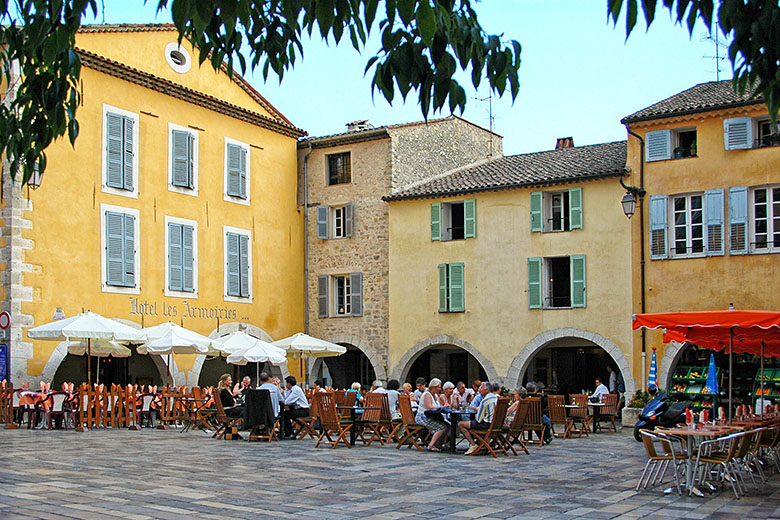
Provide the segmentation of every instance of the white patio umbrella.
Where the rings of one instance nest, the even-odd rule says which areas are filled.
[[[132,352],[130,349],[114,341],[97,341],[90,344],[85,340],[78,342],[73,342],[68,345],[68,354],[78,356],[82,356],[90,352],[90,355],[98,357],[97,377],[96,384],[99,384],[99,363],[101,357],[106,357],[125,358],[131,356]]]
[[[161,324],[143,329],[148,338],[147,343],[138,347],[137,351],[139,354],[168,355],[168,370],[169,382],[174,383],[170,370],[171,354],[192,354],[209,355],[211,351],[211,346],[214,341],[207,337],[171,322],[166,322]]]
[[[312,357],[328,357],[342,355],[347,351],[346,347],[317,338],[308,335],[304,333],[299,332],[290,337],[275,341],[272,344],[283,349],[289,354]]]
[[[228,355],[226,361],[231,364],[238,365],[245,365],[248,363],[256,363],[256,382],[259,378],[259,369],[260,363],[270,362],[275,365],[281,365],[287,362],[285,351],[269,343],[241,332],[246,337],[238,336],[239,339],[229,339],[228,342],[235,344],[239,342],[248,343],[252,343],[247,347],[242,349]],[[238,332],[233,334],[239,334]]]
[[[75,316],[29,329],[27,333],[29,338],[54,341],[74,341],[87,340],[87,377],[91,386],[91,364],[90,359],[93,340],[111,340],[119,342],[137,342],[146,340],[146,335],[142,330],[136,329],[92,312],[86,312]]]

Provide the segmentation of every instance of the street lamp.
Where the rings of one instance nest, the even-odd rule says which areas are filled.
[[[622,208],[625,215],[630,219],[633,215],[635,211],[637,200],[635,196],[631,191],[627,191],[623,197],[621,201]]]

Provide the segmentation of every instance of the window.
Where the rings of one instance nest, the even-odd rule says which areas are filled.
[[[175,71],[182,74],[188,72],[191,68],[191,60],[187,50],[176,42],[167,44],[164,51],[166,60],[170,67]]]
[[[252,278],[251,250],[249,246],[251,234],[249,231],[232,228],[224,225],[225,235],[225,262],[226,266],[225,277],[225,298],[229,301],[246,301],[247,297],[251,300]]]
[[[476,235],[476,203],[475,199],[467,199],[467,200],[452,202],[431,204],[431,240],[447,241],[454,240],[462,240],[468,238],[474,238]]]
[[[323,318],[332,317],[363,316],[362,297],[362,273],[351,273],[343,275],[318,275],[318,317]]]
[[[345,238],[353,236],[354,220],[354,211],[352,202],[344,205],[332,206],[321,205],[317,207],[317,237],[320,239],[337,238]]]
[[[568,257],[528,258],[528,281],[529,309],[548,309],[582,307],[586,307],[586,264],[584,255],[577,255]]]
[[[189,129],[169,123],[169,160],[168,169],[169,189],[186,194],[197,195],[198,139],[197,134]]]
[[[724,146],[726,150],[757,148],[780,145],[780,137],[772,131],[772,126],[770,120],[765,116],[757,118],[746,117],[730,118],[724,120]]]
[[[649,132],[645,135],[645,158],[647,162],[663,160],[684,158],[697,156],[697,129],[688,127],[671,130],[661,130]]]
[[[329,155],[327,156],[328,166],[328,185],[333,185],[349,183],[351,182],[351,159],[350,152],[343,153]]]
[[[103,151],[102,160],[103,182],[103,191],[119,195],[137,198],[138,174],[138,115],[107,105],[103,105]]]
[[[250,189],[250,161],[249,146],[245,144],[225,137],[225,195],[224,199],[228,201],[249,205]]]
[[[138,211],[104,204],[101,207],[101,223],[102,269],[103,291],[108,292],[138,294],[139,284],[139,261],[138,238],[139,234]]]
[[[698,193],[676,195],[669,197],[662,195],[654,195],[650,197],[650,259],[681,258],[724,255],[724,193],[722,188]]]
[[[166,217],[166,256],[165,260],[166,272],[166,296],[177,296],[192,297],[197,296],[197,222],[178,218]]]
[[[762,187],[752,189],[752,199],[751,252],[772,252],[780,251],[780,187]]]
[[[531,192],[530,196],[531,216],[531,232],[553,232],[568,231],[582,228],[583,221],[582,208],[582,188],[578,187],[563,191],[540,192]]]
[[[443,313],[448,312],[465,312],[464,289],[464,263],[453,263],[451,264],[441,264],[438,266],[439,282],[439,312]]]

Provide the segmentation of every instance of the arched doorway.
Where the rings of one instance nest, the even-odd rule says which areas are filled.
[[[354,382],[359,382],[361,386],[370,388],[372,382],[376,380],[387,381],[387,372],[383,361],[369,344],[358,337],[352,336],[334,336],[325,339],[330,342],[338,344],[347,348],[347,352],[340,356],[311,359],[308,364],[307,379],[310,384],[314,381],[319,379],[324,385],[336,388],[348,388]]]
[[[486,358],[471,344],[453,336],[438,336],[423,340],[407,351],[393,371],[393,378],[403,381],[413,382],[417,377],[423,377],[428,380],[435,376],[443,381],[451,380],[454,384],[461,380],[467,383],[476,379],[502,382],[492,363]]]
[[[140,355],[135,352],[136,347],[131,345],[132,356],[125,358],[99,358],[92,356],[89,363],[91,370],[92,381],[109,385],[113,384],[122,385],[132,384],[149,385],[160,385],[167,381],[167,366],[160,356]],[[53,387],[58,388],[65,382],[72,382],[78,385],[87,381],[87,356],[74,356],[67,353],[67,342],[62,342],[55,349],[45,367],[41,377],[45,381],[51,380]]]

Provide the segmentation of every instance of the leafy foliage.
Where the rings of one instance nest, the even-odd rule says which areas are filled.
[[[317,29],[325,40],[339,42],[348,34],[352,46],[359,52],[364,50],[372,30],[381,30],[381,46],[367,62],[366,73],[373,69],[372,92],[379,91],[391,104],[397,88],[404,99],[411,90],[416,90],[423,117],[443,109],[464,111],[466,103],[465,89],[453,77],[458,70],[470,71],[472,84],[477,87],[485,77],[492,90],[500,96],[508,89],[513,100],[519,91],[518,75],[521,47],[517,41],[502,42],[500,36],[485,34],[468,0],[285,0],[158,0],[158,11],[169,9],[180,39],[188,38],[197,49],[199,63],[207,61],[216,69],[224,67],[232,74],[237,63],[242,73],[260,66],[265,80],[272,71],[281,80],[305,49],[301,38]],[[28,183],[37,164],[41,174],[46,168],[45,148],[67,132],[72,144],[79,133],[76,113],[80,100],[79,90],[80,62],[74,50],[75,36],[83,16],[90,10],[96,15],[96,0],[19,0],[17,12],[10,14],[7,0],[0,0],[0,37],[5,44],[0,53],[6,84],[18,84],[15,97],[9,96],[0,109],[0,149],[9,159],[12,179],[22,169],[22,183]],[[241,51],[245,45],[250,50],[249,63]]]
[[[626,406],[632,408],[644,408],[647,404],[653,397],[647,392],[639,388],[634,394],[632,398]]]
[[[677,22],[685,25],[691,36],[697,19],[701,20],[710,32],[716,24],[723,34],[730,39],[729,56],[734,73],[733,84],[736,92],[743,96],[747,92],[762,96],[768,107],[772,121],[776,121],[780,102],[780,36],[777,29],[780,25],[780,7],[776,0],[680,0],[662,0],[663,6],[667,8]],[[625,14],[627,38],[636,25],[638,13],[638,0],[608,0],[608,17],[616,24],[623,10]],[[658,0],[640,0],[647,27],[654,21]]]

